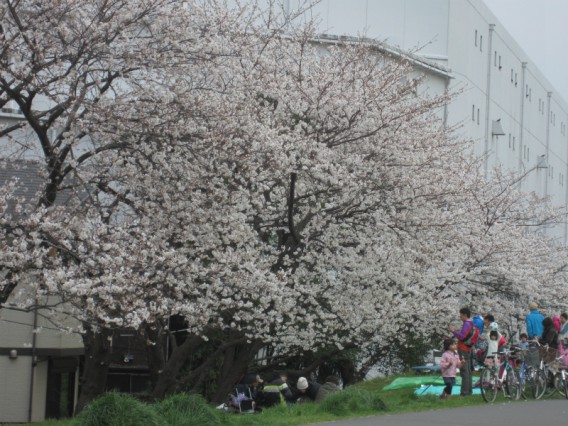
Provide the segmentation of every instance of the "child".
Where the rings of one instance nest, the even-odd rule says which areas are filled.
[[[499,333],[495,330],[491,330],[490,335],[490,340],[488,346],[487,356],[485,360],[485,366],[493,366],[496,355],[499,349]]]
[[[453,339],[444,339],[444,352],[440,361],[440,365],[445,387],[439,399],[448,399],[452,392],[453,385],[455,385],[456,379],[456,370],[463,365],[463,360],[460,359],[456,352],[457,348],[457,342]]]
[[[520,339],[519,346],[522,348],[528,348],[529,344],[528,339],[528,335],[525,333],[521,333],[519,337],[520,337]]]

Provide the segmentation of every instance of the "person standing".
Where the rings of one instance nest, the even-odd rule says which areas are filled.
[[[535,337],[542,338],[543,326],[542,322],[544,319],[543,315],[540,314],[538,310],[538,306],[534,301],[529,304],[530,313],[526,317],[526,323],[527,333],[530,340],[533,340]]]
[[[444,339],[444,352],[440,361],[440,365],[445,387],[442,393],[439,397],[441,399],[447,399],[451,396],[453,387],[456,381],[456,374],[457,368],[460,368],[463,364],[456,352],[457,344],[454,339]]]
[[[449,331],[458,339],[457,349],[460,360],[464,363],[460,369],[460,374],[462,382],[461,385],[460,396],[468,396],[472,394],[472,387],[471,364],[470,360],[472,347],[465,344],[465,341],[470,337],[470,333],[475,333],[474,325],[471,319],[471,310],[467,307],[462,307],[459,312],[462,323],[461,331],[456,331],[455,327],[452,323],[449,327]]]
[[[564,312],[560,315],[561,328],[558,336],[559,340],[562,340],[568,338],[568,313]]]

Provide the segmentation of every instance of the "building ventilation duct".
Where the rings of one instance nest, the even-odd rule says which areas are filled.
[[[492,123],[492,135],[495,136],[501,136],[505,135],[505,133],[502,127],[501,123],[501,119],[497,119],[499,120],[493,120]]]

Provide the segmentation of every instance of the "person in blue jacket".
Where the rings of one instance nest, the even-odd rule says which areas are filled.
[[[538,312],[538,306],[534,301],[529,304],[530,313],[526,317],[526,323],[527,333],[530,340],[533,340],[535,337],[542,338],[543,328],[544,328],[542,323],[545,317]]]

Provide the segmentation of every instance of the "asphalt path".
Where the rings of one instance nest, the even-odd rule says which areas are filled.
[[[331,426],[460,426],[563,426],[568,425],[568,400],[542,400],[536,401],[532,400],[512,403],[500,403],[423,412],[386,415],[331,422],[320,423],[320,425]]]

